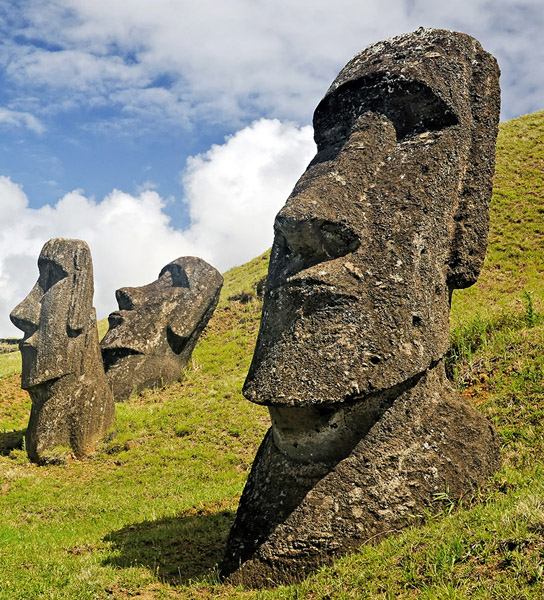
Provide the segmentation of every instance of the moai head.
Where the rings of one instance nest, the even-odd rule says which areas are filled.
[[[56,238],[45,243],[38,260],[39,279],[28,295],[10,314],[11,321],[25,334],[20,344],[22,356],[22,388],[27,390],[70,374],[79,374],[88,333],[91,326],[95,326],[95,314],[92,306],[93,290],[93,273],[91,255],[86,243],[79,240]]]
[[[119,310],[110,314],[109,319],[110,328],[101,344],[103,358],[107,375],[117,401],[125,399],[132,391],[172,382],[180,378],[181,370],[188,360],[199,336],[213,313],[218,301],[223,279],[217,270],[201,259],[193,257],[182,257],[171,262],[162,269],[157,280],[143,287],[125,287],[116,291]]]
[[[449,343],[448,315],[452,290],[475,282],[485,254],[499,107],[498,66],[476,40],[462,33],[422,29],[368,47],[345,66],[314,112],[314,129],[318,151],[277,217],[259,337],[244,392],[249,400],[268,405],[272,424],[255,459],[229,538],[220,574],[231,583],[258,586],[289,583],[361,545],[400,528],[433,506],[433,499],[444,488],[456,499],[481,486],[500,464],[499,444],[489,423],[447,382],[443,358]]]
[[[362,398],[376,391],[390,389],[421,373],[443,357],[449,342],[448,317],[452,290],[474,284],[485,256],[499,104],[498,69],[496,62],[470,35],[422,28],[416,32],[375,44],[357,55],[342,70],[315,111],[314,124],[317,153],[277,216],[259,339],[243,392],[250,401],[277,407],[335,405]]]

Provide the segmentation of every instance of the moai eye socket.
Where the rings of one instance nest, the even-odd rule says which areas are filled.
[[[319,151],[331,146],[343,144],[349,136],[350,132],[360,116],[369,111],[385,115],[394,125],[398,142],[426,131],[437,131],[458,124],[458,117],[448,105],[428,86],[418,81],[408,80],[383,72],[378,72],[344,84],[321,101],[314,114],[315,140]],[[338,119],[339,114],[344,119]]]
[[[186,272],[184,268],[179,265],[172,263],[173,264],[166,265],[161,271],[159,275],[159,279],[164,280],[168,279],[172,287],[190,288],[189,280]]]
[[[66,272],[58,263],[48,259],[38,259],[39,275],[38,283],[44,293],[53,287],[57,283],[68,276]]]

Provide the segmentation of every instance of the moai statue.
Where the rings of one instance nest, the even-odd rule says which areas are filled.
[[[166,265],[161,271],[157,280],[143,287],[125,287],[116,291],[119,310],[110,314],[109,319],[110,328],[101,343],[102,353],[107,376],[116,402],[125,400],[134,392],[175,382],[180,378],[182,370],[188,362],[197,341],[216,308],[224,279],[217,270],[200,258],[192,257],[181,257]]]
[[[38,260],[39,279],[28,295],[10,314],[11,321],[25,334],[20,343],[22,358],[22,388],[29,391],[32,402],[31,413],[26,435],[26,447],[29,458],[35,462],[42,462],[56,447],[70,447],[77,458],[83,458],[95,449],[100,437],[114,422],[114,402],[104,371],[98,341],[95,310],[92,305],[94,288],[91,254],[87,244],[79,240],[56,238],[45,243]]]
[[[275,220],[275,232],[258,341],[244,389],[245,398],[269,407],[272,425],[257,453],[228,542],[221,575],[232,582],[258,586],[291,582],[338,556],[400,527],[432,508],[436,495],[447,491],[455,499],[483,484],[499,465],[499,447],[491,426],[451,385],[445,376],[444,357],[449,345],[449,313],[452,291],[475,283],[485,256],[500,99],[497,62],[470,36],[443,30],[421,29],[371,46],[353,58],[340,73],[314,112],[314,125],[317,153]]]

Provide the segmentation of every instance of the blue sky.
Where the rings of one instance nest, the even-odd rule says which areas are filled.
[[[357,52],[373,42],[423,26],[442,27],[470,33],[499,60],[502,71],[503,121],[544,108],[544,83],[544,7],[541,0],[455,0],[336,0],[229,0],[0,0],[0,335],[18,335],[6,316],[36,280],[36,260],[43,243],[52,236],[75,237],[88,241],[93,252],[96,287],[95,302],[100,318],[115,308],[114,289],[150,282],[166,262],[185,254],[198,254],[223,270],[252,258],[271,244],[273,218],[314,152],[310,124],[313,110],[340,68]]]

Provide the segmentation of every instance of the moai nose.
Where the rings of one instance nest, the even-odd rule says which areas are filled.
[[[296,254],[305,261],[315,264],[343,256],[356,250],[360,243],[359,238],[351,228],[342,223],[336,223],[319,218],[311,217],[303,220],[283,215],[277,219],[276,231],[283,236],[289,254]]]
[[[15,326],[26,334],[32,334],[37,331],[40,319],[40,315],[41,305],[39,301],[42,294],[37,283],[26,298],[18,305],[14,308],[10,315],[10,319]]]
[[[138,288],[127,287],[118,289],[115,293],[119,308],[119,310],[133,310],[138,304],[140,293],[139,295]]]
[[[316,214],[291,211],[288,205],[277,215],[275,222],[275,234],[270,263],[267,287],[273,288],[284,283],[286,279],[304,270],[319,264],[354,252],[360,246],[360,237],[345,223],[332,221]]]

